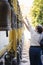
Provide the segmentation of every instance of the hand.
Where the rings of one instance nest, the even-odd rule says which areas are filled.
[[[25,17],[25,19],[27,22],[28,24],[29,22],[29,21],[27,17]]]

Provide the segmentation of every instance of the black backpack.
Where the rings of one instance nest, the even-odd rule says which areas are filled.
[[[43,38],[42,38],[39,43],[40,43],[41,48],[43,48]]]

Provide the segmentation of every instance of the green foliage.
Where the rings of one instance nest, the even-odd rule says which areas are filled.
[[[43,25],[43,0],[34,0],[33,5],[31,10],[32,22],[34,26],[38,24],[39,24]]]

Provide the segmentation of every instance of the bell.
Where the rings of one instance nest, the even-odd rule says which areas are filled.
[[[5,0],[0,0],[0,31],[6,30],[4,31],[9,30],[11,29],[11,8],[9,3]]]

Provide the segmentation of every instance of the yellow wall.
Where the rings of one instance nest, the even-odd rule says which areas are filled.
[[[17,0],[14,0],[13,3],[15,13],[17,14]]]

